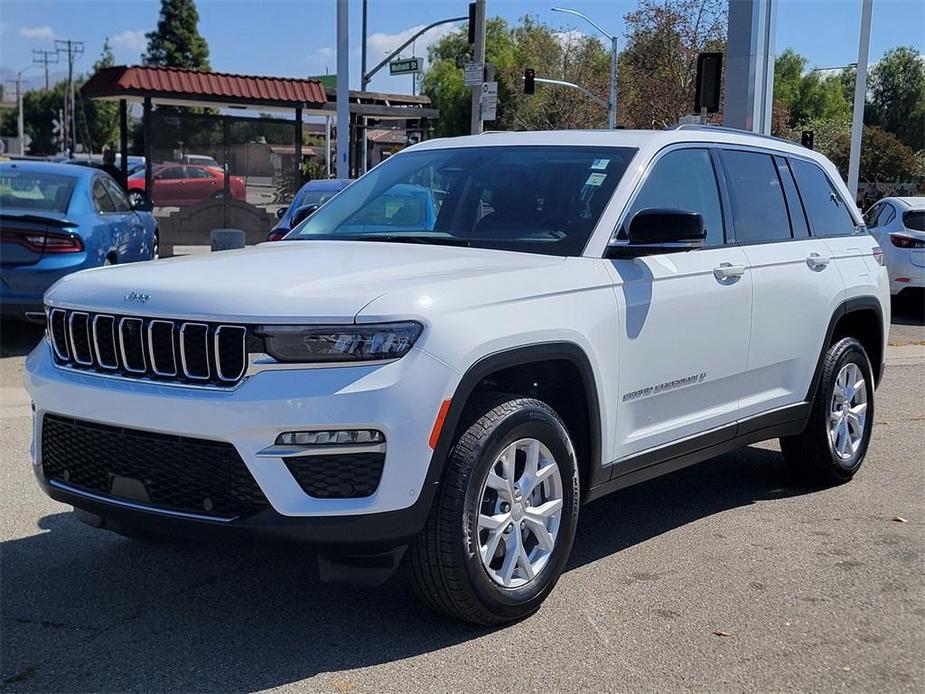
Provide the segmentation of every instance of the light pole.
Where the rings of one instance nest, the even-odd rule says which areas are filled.
[[[587,22],[603,35],[611,41],[611,61],[610,92],[608,106],[608,127],[613,130],[616,126],[617,77],[617,37],[604,30],[602,27],[584,14],[576,10],[565,8],[553,7],[552,11],[565,13],[580,17]]]
[[[25,155],[24,130],[23,96],[22,89],[22,77],[23,73],[30,69],[39,65],[33,64],[22,69],[17,72],[15,81],[17,108],[17,134],[19,150],[19,156]]]

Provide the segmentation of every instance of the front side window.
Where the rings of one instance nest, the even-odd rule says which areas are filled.
[[[406,152],[390,158],[330,200],[291,233],[287,240],[363,240],[456,245],[565,256],[580,255],[636,149],[628,148],[577,146],[521,146],[486,146]]]
[[[878,226],[878,217],[883,210],[885,205],[883,202],[874,204],[864,215],[865,223],[870,229]]]
[[[770,155],[751,151],[728,150],[723,152],[723,158],[727,184],[729,188],[735,223],[736,242],[747,244],[792,239],[790,222],[781,183],[775,163]]]
[[[708,149],[697,148],[675,150],[667,153],[658,160],[650,172],[626,216],[623,226],[618,234],[618,238],[627,238],[627,231],[633,217],[639,211],[652,208],[674,209],[700,213],[703,217],[706,234],[705,246],[716,246],[724,244],[724,228],[722,211],[715,173]]]
[[[791,165],[809,222],[812,234],[816,236],[842,236],[856,233],[856,223],[843,200],[829,180],[824,171],[816,164],[800,159],[791,159]]]

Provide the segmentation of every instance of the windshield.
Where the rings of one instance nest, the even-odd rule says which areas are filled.
[[[338,195],[293,230],[286,240],[328,239],[390,241],[459,245],[558,255],[580,254],[636,149],[630,148],[606,148],[582,146],[486,146],[410,152],[392,157]]]
[[[0,171],[0,207],[8,207],[41,211],[66,212],[76,181],[75,177],[5,168]]]

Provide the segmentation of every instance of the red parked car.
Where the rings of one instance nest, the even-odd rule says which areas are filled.
[[[212,197],[221,198],[224,194],[224,172],[219,168],[201,165],[167,163],[153,165],[153,194],[149,196],[156,206],[185,206],[194,205]],[[128,177],[128,191],[130,198],[133,191],[145,192],[145,171],[141,170]],[[243,177],[232,175],[230,179],[230,191],[232,198],[245,200],[245,183]]]

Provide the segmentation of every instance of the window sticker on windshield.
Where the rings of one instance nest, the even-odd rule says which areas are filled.
[[[585,185],[590,186],[599,186],[603,183],[606,178],[607,174],[599,173],[591,173],[586,181]]]
[[[610,159],[595,159],[590,168],[592,170],[606,170],[610,162]]]

